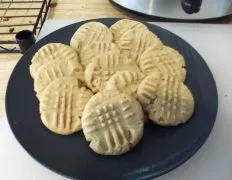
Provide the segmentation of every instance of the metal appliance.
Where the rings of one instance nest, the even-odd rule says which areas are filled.
[[[110,0],[112,1],[118,5],[130,10],[147,15],[164,18],[168,19],[187,20],[194,20],[213,19],[218,18],[232,14],[232,0]]]

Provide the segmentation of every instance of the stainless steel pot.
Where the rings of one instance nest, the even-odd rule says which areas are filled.
[[[232,0],[111,0],[114,2],[119,5],[131,10],[148,15],[165,18],[176,19],[192,20],[203,19],[210,19],[217,18],[225,16],[232,14]]]

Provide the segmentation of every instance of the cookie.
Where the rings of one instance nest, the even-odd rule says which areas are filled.
[[[158,124],[162,126],[176,126],[180,124],[184,123],[189,120],[193,113],[194,109],[194,100],[192,95],[187,86],[175,78],[158,72],[154,72],[148,76],[143,80],[139,86],[137,91],[138,99],[142,105],[144,109],[148,114],[149,119]]]
[[[80,73],[80,77],[79,76],[77,73],[79,70],[79,73],[84,71],[83,70],[82,66],[78,63],[77,62],[77,67],[75,67],[67,62],[68,61],[51,61],[41,66],[37,72],[35,77],[34,80],[34,88],[37,93],[37,97],[39,98],[44,89],[53,81],[61,77],[75,75],[76,78],[82,78]],[[82,75],[83,77],[83,72]]]
[[[81,118],[85,106],[88,101],[92,96],[92,92],[85,87],[80,85],[79,80],[73,77],[63,77],[56,80],[49,84],[46,88],[41,95],[40,102],[40,107],[41,119],[44,125],[50,130],[58,134],[64,135],[68,135],[81,130]]]
[[[30,73],[33,78],[34,78],[37,72],[42,65],[48,62],[53,61],[64,61],[68,63],[69,65],[70,66],[77,67],[79,63],[79,57],[77,53],[70,47],[66,45],[59,43],[50,43],[45,45],[41,48],[38,51],[34,56],[32,59],[32,63],[30,66]]]
[[[127,152],[137,144],[140,140],[142,138],[144,125],[143,122],[144,115],[141,106],[135,99],[128,95],[114,90],[109,90],[111,91],[100,92],[94,95],[89,101],[86,105],[83,115],[82,120],[82,124],[83,132],[85,136],[86,140],[90,142],[89,147],[94,151],[99,154],[106,155],[119,155]]]
[[[118,48],[115,43],[109,42],[104,42],[99,41],[101,42],[96,42],[84,47],[80,52],[80,57],[81,63],[85,68],[92,60],[92,59],[100,54],[107,52],[113,52],[120,53]]]
[[[115,89],[121,92],[123,92],[134,97],[136,97],[136,95],[137,89],[144,76],[140,73],[139,72],[127,71],[119,71],[110,78],[106,85],[106,89]]]
[[[158,46],[162,46],[162,43],[158,37],[151,32],[147,30],[143,29],[135,29],[137,30],[132,29],[123,34],[122,36],[117,43],[118,46],[122,54],[129,56],[132,56],[134,60],[135,60],[137,64],[139,60],[141,55],[145,50],[151,46],[155,47]]]
[[[172,48],[167,46],[154,46],[150,47],[144,52],[140,58],[139,65],[140,69],[143,73],[147,75],[157,69],[161,72],[177,78],[178,79],[182,82],[184,82],[186,77],[185,61],[183,57],[179,52]]]
[[[108,27],[103,24],[99,22],[92,21],[92,22],[85,23],[85,24],[78,28],[78,29],[74,34],[71,39],[70,44],[72,48],[78,52],[80,52],[85,46],[89,46],[94,43],[101,41],[106,42],[112,42],[113,38],[112,34]]]
[[[139,22],[132,20],[127,19],[123,19],[121,20],[120,20],[113,24],[110,28],[111,31],[113,35],[114,41],[116,42],[120,39],[123,34],[129,30],[136,30],[140,29],[147,30],[149,29],[143,24]]]
[[[85,80],[87,85],[93,92],[97,92],[104,89],[107,81],[109,80],[111,76],[113,76],[116,72],[125,70],[138,72],[139,70],[135,63],[132,60],[125,56],[121,55],[117,53],[104,53],[93,59],[91,63],[86,67],[85,72]]]

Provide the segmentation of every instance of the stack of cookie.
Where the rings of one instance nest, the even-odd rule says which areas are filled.
[[[57,43],[51,43],[42,47],[34,56],[32,60],[32,64],[30,66],[30,73],[34,80],[34,88],[37,96],[40,102],[40,108],[41,118],[43,123],[47,128],[56,133],[64,135],[68,135],[80,130],[81,130],[81,117],[85,106],[93,94],[91,90],[87,89],[83,83],[84,81],[84,74],[82,66],[79,62],[79,58],[78,53],[69,46],[63,44]]]
[[[186,76],[185,61],[182,55],[174,49],[163,44],[159,38],[154,34],[142,23],[131,20],[124,19],[118,21],[109,28],[103,24],[98,22],[88,22],[81,26],[74,34],[70,42],[70,47],[59,43],[47,44],[38,51],[33,58],[30,68],[31,75],[34,79],[34,85],[37,96],[40,101],[40,110],[42,122],[47,128],[56,133],[66,135],[79,131],[81,127],[87,141],[90,141],[90,148],[99,154],[110,155],[117,155],[122,154],[128,151],[138,143],[142,137],[144,128],[144,112],[148,115],[149,119],[155,123],[162,126],[175,126],[186,122],[192,115],[194,108],[194,100],[192,94],[184,83]]]

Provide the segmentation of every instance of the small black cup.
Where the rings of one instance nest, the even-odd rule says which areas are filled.
[[[18,32],[16,35],[16,41],[19,46],[21,53],[24,54],[34,43],[35,45],[35,39],[34,35],[31,31],[27,30],[25,30]]]

